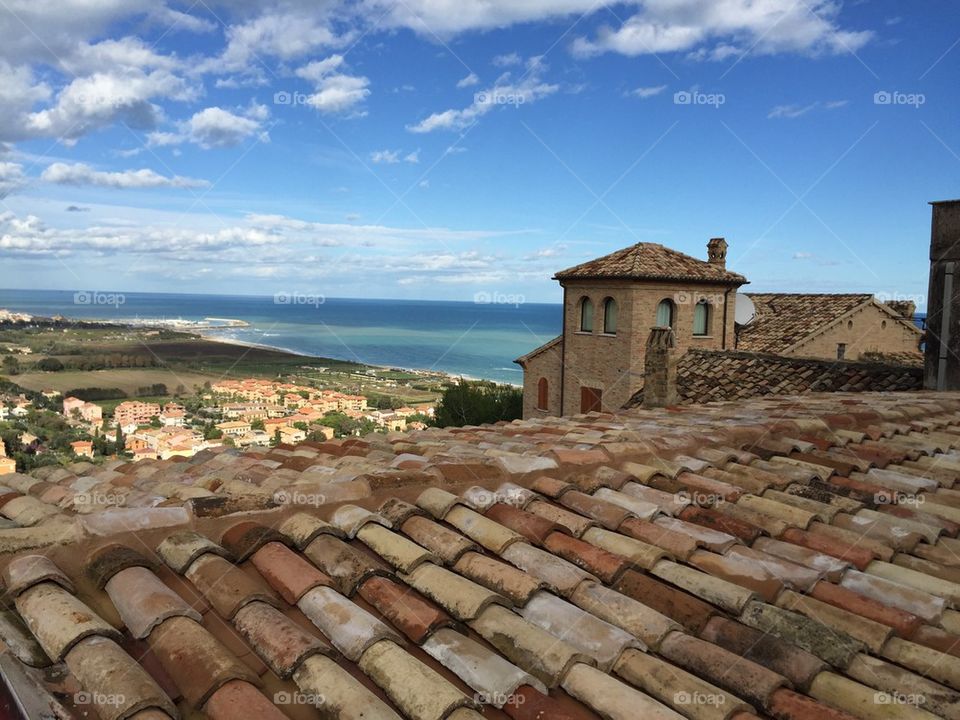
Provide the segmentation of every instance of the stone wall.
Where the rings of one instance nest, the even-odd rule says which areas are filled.
[[[562,352],[563,345],[561,341],[527,360],[524,368],[523,395],[523,415],[525,419],[549,416],[555,416],[560,414]],[[548,384],[548,401],[547,408],[538,408],[539,384],[541,379],[546,379]]]

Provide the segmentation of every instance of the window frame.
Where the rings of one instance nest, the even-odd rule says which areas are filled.
[[[615,298],[611,296],[604,299],[602,306],[603,312],[603,335],[616,336],[619,322],[619,305]],[[609,330],[610,310],[611,306],[613,310],[613,329]]]
[[[595,316],[595,306],[592,300],[589,296],[582,296],[579,302],[579,328],[578,332],[591,334],[594,332]],[[589,308],[589,318],[587,313]],[[589,323],[585,322],[589,319]]]
[[[710,337],[710,327],[712,308],[709,302],[705,299],[701,299],[694,305],[693,322],[693,331],[692,333],[694,337]],[[702,310],[703,314],[702,322],[703,324],[703,331],[698,333],[697,329],[698,322],[698,312]]]
[[[676,304],[669,298],[664,298],[657,304],[655,321],[658,327],[668,327],[672,329],[674,327],[676,320]],[[664,307],[668,308],[668,323],[665,325],[660,322],[660,307]]]

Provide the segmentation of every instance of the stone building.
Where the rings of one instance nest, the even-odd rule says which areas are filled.
[[[746,283],[746,278],[726,269],[727,242],[719,237],[708,242],[708,261],[700,260],[658,244],[641,243],[555,274],[564,291],[563,334],[517,360],[524,370],[524,416],[561,415],[622,408],[642,383],[646,345],[652,326],[672,327],[678,355],[691,348],[720,350],[734,347],[734,301],[737,288]]]
[[[524,417],[572,414],[597,410],[618,411],[643,387],[645,358],[651,327],[670,327],[673,331],[676,358],[690,351],[730,351],[837,361],[878,360],[903,365],[920,365],[920,331],[913,322],[914,308],[910,302],[881,303],[871,294],[747,294],[756,310],[753,322],[741,327],[735,324],[736,289],[748,282],[745,277],[726,269],[727,242],[719,237],[708,242],[706,262],[657,244],[641,243],[555,274],[563,289],[563,334],[515,361],[524,368]]]

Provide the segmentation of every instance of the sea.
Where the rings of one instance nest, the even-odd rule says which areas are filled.
[[[327,298],[303,294],[272,296],[138,293],[75,293],[71,291],[0,289],[0,308],[42,316],[60,315],[73,319],[140,321],[147,320],[186,320],[220,326],[199,331],[208,336],[279,349],[295,353],[390,367],[434,371],[519,385],[522,381],[522,369],[512,361],[561,334],[562,305],[530,303],[516,297],[482,296],[478,302]],[[226,319],[245,321],[245,327],[224,327]]]

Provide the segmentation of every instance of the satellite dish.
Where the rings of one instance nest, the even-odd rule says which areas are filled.
[[[755,304],[747,294],[737,293],[735,299],[735,321],[736,325],[743,327],[751,324],[756,317],[756,311]]]

